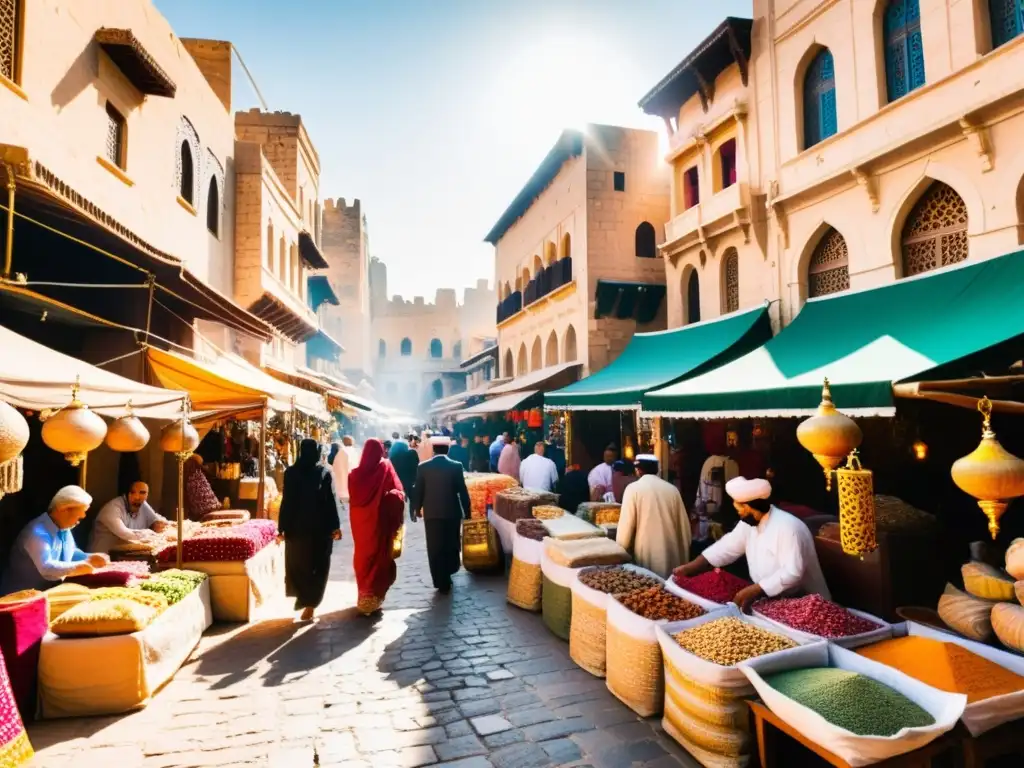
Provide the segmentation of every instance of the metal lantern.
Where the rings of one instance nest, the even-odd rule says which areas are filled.
[[[150,439],[150,433],[139,418],[133,415],[131,401],[126,404],[126,414],[112,422],[108,429],[105,442],[114,451],[125,453],[130,453],[142,450],[148,443]]]
[[[842,549],[848,555],[862,555],[877,548],[876,531],[876,521],[873,486],[873,473],[863,468],[855,450],[849,456],[845,467],[836,470],[839,502],[840,538]]]
[[[28,442],[30,433],[27,421],[16,409],[4,401],[0,401],[0,466],[20,455]]]
[[[831,491],[831,474],[853,450],[859,447],[863,437],[859,426],[850,418],[839,412],[833,404],[828,378],[823,383],[822,400],[813,416],[800,423],[797,428],[797,438],[801,445],[810,452],[824,470],[827,490]]]
[[[978,403],[977,407],[983,418],[982,438],[978,447],[971,453],[959,459],[952,465],[951,472],[952,479],[959,488],[978,500],[978,505],[988,519],[988,528],[994,540],[998,535],[1000,518],[1008,506],[1007,500],[1024,495],[1024,461],[1006,451],[998,441],[991,427],[992,402],[985,396]]]
[[[191,454],[198,446],[200,441],[198,432],[186,418],[169,423],[161,432],[160,443],[163,452]]]
[[[63,454],[65,459],[74,467],[81,465],[88,453],[102,444],[107,431],[106,423],[77,398],[80,388],[79,379],[77,378],[72,388],[72,399],[70,403],[57,411],[45,410],[39,415],[43,423],[41,434],[44,443],[53,450]]]

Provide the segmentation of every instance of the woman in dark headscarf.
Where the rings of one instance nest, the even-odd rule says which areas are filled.
[[[279,521],[279,534],[285,541],[285,575],[287,595],[295,598],[295,610],[302,609],[302,621],[311,620],[324,595],[328,578],[333,542],[341,538],[339,508],[331,470],[320,463],[321,452],[318,443],[311,439],[304,439],[301,444],[298,461],[285,471]]]
[[[402,485],[393,465],[385,456],[383,445],[379,439],[369,439],[364,445],[359,465],[349,473],[350,517],[354,546],[353,564],[358,588],[358,610],[367,617],[377,612],[397,575],[394,550],[395,540],[403,525],[405,500]]]

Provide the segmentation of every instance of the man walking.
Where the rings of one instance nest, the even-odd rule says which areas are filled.
[[[636,465],[639,479],[625,488],[616,538],[618,544],[631,553],[636,564],[666,579],[678,565],[689,562],[691,535],[690,523],[678,488],[657,476],[659,465],[657,457],[648,453],[637,457]]]
[[[448,457],[450,438],[441,436],[431,438],[431,446],[435,456],[418,466],[411,510],[413,514],[423,517],[425,527],[429,565],[434,587],[442,594],[447,594],[452,587],[451,577],[460,569],[461,529],[462,520],[470,518],[470,501],[461,464]]]
[[[415,450],[411,448],[409,443],[399,440],[393,446],[389,454],[390,460],[395,469],[401,483],[407,500],[412,500],[419,462],[419,458]],[[417,519],[415,513],[410,504],[409,510],[410,520],[414,523]]]

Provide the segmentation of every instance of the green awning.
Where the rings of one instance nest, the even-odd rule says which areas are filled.
[[[684,416],[691,418],[789,417],[811,414],[820,401],[823,378],[829,378],[835,406],[848,415],[891,416],[895,411],[892,384],[909,380],[940,379],[951,375],[977,372],[989,365],[1003,367],[1020,358],[1024,342],[1024,306],[1019,293],[1024,281],[1024,251],[901,280],[875,289],[847,292],[808,301],[792,323],[762,347],[704,375],[644,394],[643,410],[651,414]]]
[[[706,371],[743,355],[770,339],[772,331],[767,304],[755,309],[734,313],[724,317],[662,332],[635,334],[623,352],[612,364],[592,375],[565,388],[545,394],[545,407],[549,409],[592,410],[625,410],[639,407],[643,393],[654,387],[663,386]]]

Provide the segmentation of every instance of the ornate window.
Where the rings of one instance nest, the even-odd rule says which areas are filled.
[[[968,256],[968,215],[966,205],[958,193],[946,184],[935,181],[928,189],[912,210],[904,226],[902,236],[902,276],[907,277],[964,261]]]
[[[722,144],[717,153],[719,166],[719,190],[725,189],[730,187],[736,183],[737,177],[736,140],[732,137]]]
[[[888,101],[894,101],[919,87],[925,83],[925,65],[921,33],[919,0],[889,0],[884,14],[883,25],[885,52],[885,66]]]
[[[694,166],[683,172],[683,200],[684,210],[687,210],[699,204],[700,200],[699,175],[698,168]]]
[[[844,291],[850,288],[848,248],[844,237],[834,228],[829,228],[815,248],[808,266],[807,282],[808,286],[808,298],[823,296]]]
[[[988,0],[993,49],[998,47],[1010,41],[1024,32],[1024,0]]]
[[[19,69],[21,39],[20,34],[22,8],[20,0],[0,0],[0,75],[13,82],[18,82],[20,74]]]
[[[410,356],[412,353],[412,341],[407,337],[402,339],[400,347],[400,352],[401,356]]]
[[[656,234],[655,229],[649,222],[644,221],[635,229],[635,256],[638,258],[657,258]]]
[[[700,296],[699,279],[696,270],[692,269],[687,281],[686,296],[686,320],[687,324],[695,323],[700,321]]]
[[[207,199],[207,226],[210,233],[215,236],[219,236],[219,195],[216,177],[211,177],[209,183]]]
[[[804,79],[803,92],[804,118],[804,150],[809,148],[837,133],[837,117],[835,71],[833,56],[828,49],[824,48],[818,52],[809,65]]]
[[[199,164],[201,159],[199,138],[190,121],[183,116],[178,127],[176,142],[176,184],[180,197],[194,206],[199,196],[199,185],[202,179]]]
[[[179,195],[186,201],[193,205],[195,199],[194,192],[194,163],[192,154],[189,146],[187,142],[182,142],[180,146],[180,167],[181,169]]]
[[[439,339],[435,338],[430,341],[429,352],[431,358],[439,358],[443,357],[443,348],[442,343]]]
[[[735,249],[730,249],[726,254],[724,258],[723,268],[724,282],[724,309],[726,313],[737,311],[739,308],[739,275],[738,254]]]
[[[105,158],[122,170],[126,167],[126,120],[108,101],[106,105],[107,123],[107,130],[105,152]]]

